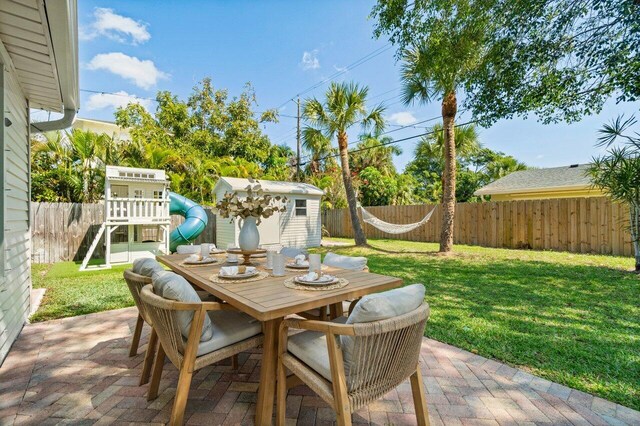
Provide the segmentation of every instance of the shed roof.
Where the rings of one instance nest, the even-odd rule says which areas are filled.
[[[315,186],[306,183],[278,181],[259,179],[259,183],[264,191],[269,193],[284,194],[308,195],[319,196],[325,194],[322,190]],[[232,191],[245,191],[250,184],[249,179],[244,178],[224,177],[220,177],[214,189],[214,192],[218,190],[220,186],[226,184],[230,187]]]
[[[551,168],[531,169],[514,172],[487,185],[474,192],[475,195],[485,195],[548,191],[576,189],[586,189],[591,187],[591,181],[587,174],[588,164],[575,165]]]

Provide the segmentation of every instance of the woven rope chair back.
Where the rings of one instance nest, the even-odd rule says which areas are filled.
[[[140,314],[144,321],[151,325],[153,324],[148,317],[140,298],[140,293],[143,287],[148,284],[152,282],[151,278],[135,273],[130,269],[125,270],[123,275],[132,296]]]
[[[369,323],[362,323],[354,324],[355,337],[352,337],[354,342],[352,362],[348,379],[348,392],[352,407],[356,409],[380,398],[396,387],[414,373],[418,364],[422,341],[427,320],[430,312],[428,304],[423,303],[418,309],[406,314],[385,320]]]
[[[141,301],[153,324],[155,330],[167,357],[171,360],[179,370],[182,366],[185,344],[176,315],[177,311],[195,311],[192,304],[184,303],[166,299],[153,293],[153,286],[149,284],[143,287],[140,293]]]

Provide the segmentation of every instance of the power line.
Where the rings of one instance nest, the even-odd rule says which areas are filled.
[[[110,95],[136,99],[147,100],[155,102],[159,102],[154,98],[141,97],[134,95],[130,95],[126,94],[95,90],[85,89],[78,89],[82,92],[83,92],[106,95]]]
[[[352,150],[348,151],[348,154],[352,154],[379,148],[389,145],[398,143],[430,135],[435,133],[438,131],[430,131],[424,133],[403,138],[381,143],[380,145],[372,147],[366,147]],[[317,161],[322,161],[332,157],[336,157],[340,155],[339,153],[335,154],[330,154],[318,159]],[[478,120],[472,120],[467,122],[455,125],[454,127],[459,127],[467,125],[476,123]],[[309,163],[309,161],[300,164],[301,166],[305,165]],[[445,131],[443,129],[439,131]]]

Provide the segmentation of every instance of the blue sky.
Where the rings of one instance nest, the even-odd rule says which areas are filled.
[[[188,96],[193,86],[205,76],[211,76],[216,88],[227,88],[232,96],[239,94],[247,81],[253,84],[259,102],[258,111],[285,105],[280,111],[285,115],[295,115],[295,105],[287,100],[372,52],[380,54],[339,76],[339,80],[353,80],[369,86],[373,104],[384,101],[391,124],[389,129],[438,116],[440,108],[438,103],[422,106],[406,106],[399,102],[399,68],[393,57],[395,48],[386,48],[387,40],[372,39],[373,21],[368,18],[372,1],[154,1],[104,1],[84,0],[79,2],[81,89],[119,94],[115,95],[81,92],[80,117],[112,120],[115,107],[128,101],[127,96],[153,99],[157,90],[169,90],[183,99]],[[510,154],[531,166],[546,167],[586,162],[601,150],[594,147],[598,127],[620,113],[631,114],[638,111],[639,103],[620,104],[610,101],[601,113],[573,124],[542,125],[533,118],[504,120],[480,132],[482,143],[489,148]],[[274,142],[295,146],[295,119],[283,116],[278,124],[265,124],[264,129]],[[395,160],[400,170],[413,156],[416,139],[398,144],[405,152]],[[425,132],[426,123],[391,133],[397,139]],[[326,84],[302,96],[322,96]],[[152,112],[155,108],[154,101],[139,99]],[[471,116],[463,115],[458,122],[468,120]]]

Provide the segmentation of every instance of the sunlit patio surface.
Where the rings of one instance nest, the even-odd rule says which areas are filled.
[[[128,357],[129,345],[137,314],[135,307],[84,316],[27,325],[0,370],[0,424],[105,424],[120,423],[163,424],[168,421],[179,374],[172,364],[166,363],[158,399],[148,402],[146,396],[148,385],[138,386],[145,346],[132,358]],[[486,358],[425,338],[423,342],[421,366],[424,374],[431,425],[513,425],[556,424],[597,425],[640,424],[640,412],[548,381]],[[193,379],[185,416],[186,424],[253,424],[256,397],[259,384],[260,351],[241,353],[238,371],[233,371],[229,362],[198,370]],[[410,384],[406,382],[382,399],[354,413],[353,423],[374,424],[415,424]],[[333,424],[335,418],[332,409],[306,387],[300,386],[289,391],[286,416],[288,424],[313,425]],[[147,341],[149,329],[145,327],[143,343]]]

